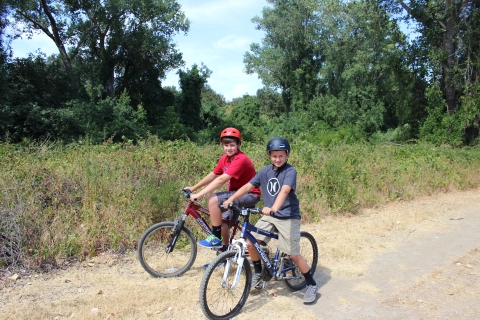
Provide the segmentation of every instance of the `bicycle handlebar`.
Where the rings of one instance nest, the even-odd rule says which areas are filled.
[[[228,205],[229,209],[231,209],[236,212],[240,213],[242,216],[246,216],[251,213],[254,214],[262,214],[262,208],[241,208],[236,205],[232,203]],[[185,198],[190,200],[190,196],[192,193],[192,191],[188,189],[181,189]],[[271,216],[275,216],[275,212],[271,211]],[[219,207],[222,207],[221,203]]]
[[[262,212],[262,208],[241,208],[236,205],[232,203],[228,205],[229,208],[236,212],[239,212],[241,216],[246,216],[251,213],[256,214],[261,214]]]
[[[181,190],[183,193],[185,197],[185,198],[189,199],[191,194],[192,194],[192,191],[188,189],[181,189]]]

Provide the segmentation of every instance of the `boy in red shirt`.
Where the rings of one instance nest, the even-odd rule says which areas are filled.
[[[256,174],[254,166],[252,162],[248,156],[240,150],[241,140],[241,134],[238,129],[229,127],[223,130],[220,136],[220,142],[225,153],[219,160],[216,167],[199,182],[195,186],[185,188],[193,192],[200,187],[207,186],[199,192],[191,194],[190,199],[196,201],[206,194],[211,193],[208,199],[208,205],[212,226],[212,234],[205,239],[198,242],[199,245],[208,248],[217,248],[219,249],[228,247],[229,231],[227,225],[222,225],[222,215],[224,219],[232,219],[232,212],[218,205],[222,203],[232,195],[240,188],[251,180]],[[240,207],[253,207],[260,199],[261,192],[259,188],[253,188],[251,191],[235,201],[235,204]],[[228,183],[227,192],[210,193],[225,184]]]

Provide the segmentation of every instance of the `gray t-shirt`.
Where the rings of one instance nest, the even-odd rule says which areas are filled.
[[[281,219],[294,219],[292,218],[300,219],[299,201],[295,193],[296,187],[296,169],[286,162],[285,165],[277,172],[279,170],[274,170],[274,166],[270,165],[263,167],[250,182],[250,183],[256,187],[261,187],[263,200],[266,207],[272,207],[281,189],[285,185],[291,186],[291,189],[280,209],[275,213],[275,217]]]

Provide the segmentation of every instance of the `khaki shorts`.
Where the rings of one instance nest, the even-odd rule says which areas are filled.
[[[267,216],[262,216],[255,225],[255,227],[271,232],[278,232],[278,247],[280,251],[293,256],[300,255],[300,219],[285,219],[285,220]],[[268,243],[271,238],[255,233],[256,239]]]

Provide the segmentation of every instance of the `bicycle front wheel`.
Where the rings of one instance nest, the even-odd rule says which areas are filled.
[[[245,258],[241,267],[233,258],[237,252],[231,250],[218,255],[209,266],[206,270],[202,279],[200,287],[200,305],[203,312],[209,319],[219,320],[230,319],[240,312],[248,297],[250,290],[252,274],[248,260]],[[238,284],[235,288],[231,288],[233,282],[237,271],[238,267],[242,268]]]
[[[174,222],[161,222],[150,227],[143,235],[138,246],[138,254],[139,260],[143,268],[150,274],[155,277],[172,277],[181,275],[191,268],[197,254],[197,249],[195,239],[192,233],[184,226],[176,234],[173,232]],[[176,235],[177,236],[173,250],[167,253],[167,248],[172,242]]]
[[[318,247],[316,242],[314,238],[310,233],[302,231],[300,241],[300,253],[310,267],[311,273],[313,275],[316,269],[317,264],[318,260]],[[285,279],[287,286],[293,290],[299,290],[305,287],[306,283],[305,279],[298,266],[285,274],[285,276],[290,276],[290,279]],[[289,263],[293,263],[290,259]]]

